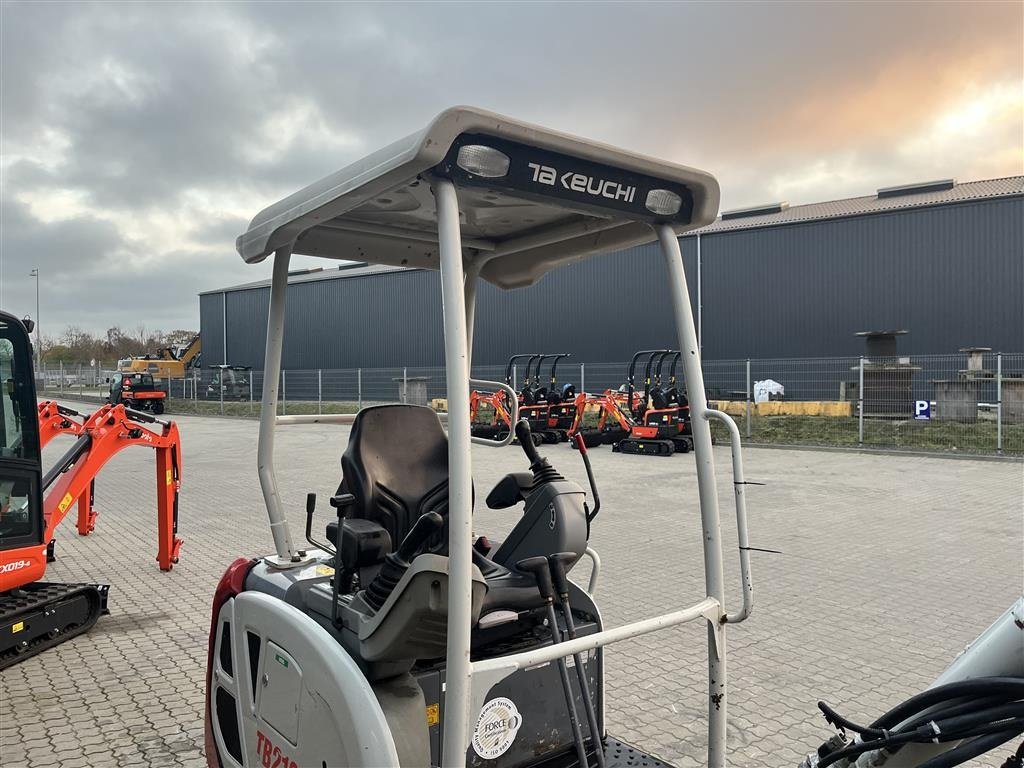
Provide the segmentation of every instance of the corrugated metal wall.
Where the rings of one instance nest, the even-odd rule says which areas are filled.
[[[905,329],[911,332],[898,341],[901,354],[935,354],[953,352],[964,346],[988,346],[998,351],[1024,351],[1024,198],[976,202],[754,230],[719,233],[702,238],[702,272],[704,287],[704,349],[706,357],[721,359],[834,356],[863,353],[865,343],[853,335],[862,330]]]
[[[864,343],[852,335],[858,330],[908,328],[899,345],[903,354],[943,353],[978,344],[1012,352],[1024,349],[1024,198],[976,202],[763,229],[708,234],[701,237],[704,355],[710,359],[837,356],[862,353]],[[557,270],[529,289],[507,292],[484,284],[478,295],[474,363],[501,363],[510,353],[535,350],[572,352],[575,361],[624,361],[638,348],[674,345],[664,268],[657,246],[651,244]],[[381,275],[305,282],[289,287],[284,367],[294,369],[438,365],[444,362],[438,274],[421,270]],[[227,354],[229,363],[263,367],[268,288],[227,293]],[[203,294],[200,303],[205,365],[222,362],[222,295]],[[696,237],[682,239],[684,261],[694,305],[697,297]]]
[[[200,294],[200,330],[202,341],[202,355],[201,359],[204,366],[223,363],[223,332],[224,328],[222,311],[223,307],[224,294],[220,293]],[[264,326],[263,338],[265,339],[265,329],[266,315],[264,310],[263,318]]]
[[[508,292],[483,283],[478,294],[474,362],[481,365],[503,363],[511,353],[525,350],[568,351],[580,361],[617,361],[630,356],[638,342],[656,346],[672,344],[663,264],[657,246],[646,245],[554,271],[530,288]],[[443,364],[443,334],[438,272],[411,271],[369,276],[310,281],[289,286],[283,366],[291,369],[411,366],[427,366]],[[269,288],[227,292],[227,363],[262,368]],[[222,295],[203,294],[200,305],[205,365],[222,363]],[[695,245],[684,241],[684,261],[688,274],[695,274]]]

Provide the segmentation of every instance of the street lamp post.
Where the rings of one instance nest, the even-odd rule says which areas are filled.
[[[36,342],[36,365],[37,371],[41,369],[42,363],[42,356],[40,322],[39,314],[40,308],[39,298],[40,294],[39,268],[33,268],[29,276],[35,279],[36,283],[36,309],[35,320]]]

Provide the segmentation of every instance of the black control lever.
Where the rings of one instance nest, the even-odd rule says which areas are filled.
[[[573,436],[579,452],[583,460],[594,503],[592,511],[588,508],[586,512],[587,530],[587,535],[588,541],[590,534],[590,524],[600,511],[601,503],[587,449],[583,435],[578,433]]]
[[[549,571],[555,593],[562,599],[567,601],[569,590],[567,575],[567,569],[577,562],[577,554],[569,552],[562,552],[549,555],[546,559],[548,563]],[[574,631],[567,628],[571,640],[575,636]]]
[[[534,576],[539,591],[546,604],[553,604],[555,592],[550,569],[547,558],[542,556],[535,556],[518,561],[515,565],[516,569]]]
[[[334,561],[335,573],[332,579],[332,625],[338,628],[342,627],[337,615],[339,599],[343,584],[346,591],[351,588],[352,574],[345,572],[340,554],[343,537],[343,520],[351,512],[351,508],[355,502],[355,498],[352,494],[344,493],[330,497],[329,504],[337,510],[337,526],[334,547]],[[309,500],[307,496],[307,540],[310,536],[311,514],[308,509]]]
[[[316,506],[317,497],[315,493],[308,493],[306,499],[306,514],[305,537],[308,542],[314,547],[322,550],[328,553],[333,557],[337,557],[337,549],[328,544],[317,541],[312,536],[312,521]]]
[[[566,572],[577,560],[576,554],[571,552],[560,552],[547,556],[551,579],[559,599],[569,641],[576,638],[575,625],[569,600],[569,587]],[[590,688],[580,653],[573,654],[577,677],[584,704],[598,768],[605,768],[605,763],[599,726],[592,700]]]
[[[547,483],[564,480],[562,476],[552,467],[546,458],[540,456],[532,441],[530,426],[526,420],[520,420],[515,426],[515,433],[524,453],[529,461],[534,480],[534,487]]]
[[[406,535],[397,550],[387,555],[380,571],[363,593],[363,601],[375,611],[379,610],[409,567],[417,553],[430,537],[442,529],[445,520],[437,512],[431,511],[421,516]]]
[[[420,517],[407,534],[399,546],[398,550],[391,555],[408,567],[414,557],[425,542],[443,527],[444,520],[439,513],[432,511],[426,513]]]
[[[542,462],[546,462],[538,453],[536,447],[533,443],[531,430],[529,424],[525,419],[520,419],[515,426],[515,434],[527,458],[530,463],[531,469]]]
[[[542,555],[517,561],[516,569],[531,574],[535,577],[538,589],[545,603],[545,608],[553,645],[558,645],[561,641],[554,606],[554,587],[548,559]],[[575,696],[572,690],[565,658],[560,656],[557,662],[566,702],[578,760],[580,768],[589,768],[587,758],[585,744],[579,724],[579,719],[575,704]]]

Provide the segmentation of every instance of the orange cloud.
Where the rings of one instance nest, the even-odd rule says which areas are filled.
[[[951,59],[935,54],[924,57],[914,55],[895,60],[880,69],[870,78],[860,77],[847,83],[834,83],[804,96],[796,103],[772,117],[763,128],[773,151],[836,150],[900,140],[923,129],[943,113],[955,113],[958,105],[975,97],[992,85],[1012,78],[1006,49],[979,51],[966,58]]]

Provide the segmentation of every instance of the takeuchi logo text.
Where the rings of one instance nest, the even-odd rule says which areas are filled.
[[[551,186],[560,186],[565,189],[578,193],[629,203],[635,202],[636,187],[632,185],[625,185],[613,180],[603,179],[570,170],[562,172],[553,167],[534,163],[528,163],[528,167],[532,170],[534,182]]]

